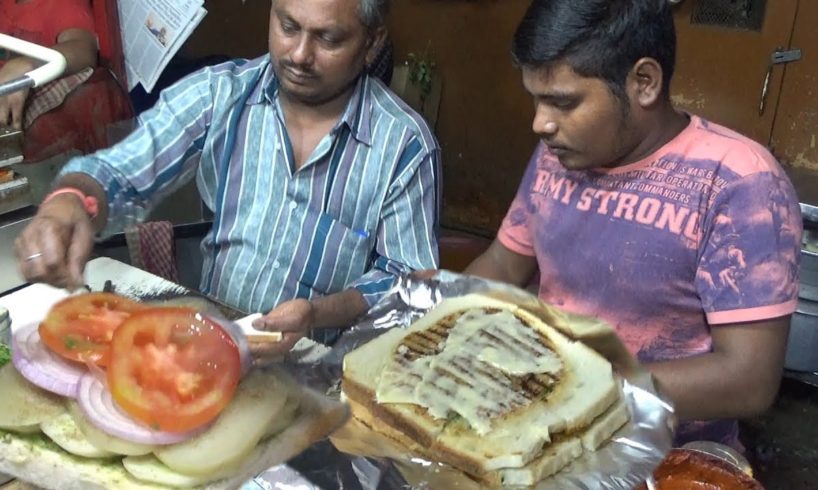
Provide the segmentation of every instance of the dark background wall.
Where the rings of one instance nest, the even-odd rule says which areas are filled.
[[[428,53],[435,62],[443,85],[435,131],[443,147],[444,183],[443,226],[493,236],[511,200],[536,140],[530,129],[532,106],[522,87],[519,71],[511,64],[509,51],[512,34],[529,1],[525,0],[394,0],[389,25],[398,65],[411,53]],[[728,125],[772,147],[781,161],[792,166],[818,171],[818,151],[815,144],[818,121],[818,94],[813,94],[818,76],[818,39],[813,21],[818,17],[818,0],[789,0],[734,2],[730,0],[685,0],[674,9],[680,46],[677,73],[672,89],[674,101],[682,108]],[[225,1],[206,0],[209,13],[182,50],[182,55],[193,58],[217,55],[252,57],[265,53],[270,0]],[[750,28],[701,15],[706,4],[743,5],[754,8],[760,22]],[[759,114],[758,105],[770,55],[778,47],[803,49],[802,61],[773,67],[764,114]]]

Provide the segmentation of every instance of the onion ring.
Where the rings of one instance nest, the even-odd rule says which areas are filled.
[[[192,431],[181,433],[157,431],[142,423],[133,419],[116,405],[110,392],[102,379],[92,373],[88,372],[80,379],[77,400],[80,408],[89,422],[101,430],[111,435],[134,443],[156,445],[166,445],[181,442],[201,433],[209,428],[210,424]]]
[[[23,377],[33,384],[48,391],[64,396],[74,398],[76,397],[80,379],[86,372],[83,366],[72,364],[51,351],[41,342],[38,330],[38,323],[18,328],[13,336],[12,355],[12,362]]]

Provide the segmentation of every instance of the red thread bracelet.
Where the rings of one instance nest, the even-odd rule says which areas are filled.
[[[60,188],[52,192],[45,197],[40,205],[40,207],[58,195],[68,193],[75,195],[80,198],[85,210],[91,218],[95,218],[98,213],[98,201],[96,197],[87,195],[77,188],[69,187],[63,187],[65,188]]]

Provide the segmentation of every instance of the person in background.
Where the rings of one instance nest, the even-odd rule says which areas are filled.
[[[255,323],[258,328],[284,331],[284,341],[272,346],[253,346],[256,356],[262,359],[282,353],[315,328],[314,337],[330,343],[338,332],[332,328],[347,326],[388,290],[397,274],[437,266],[439,146],[425,121],[365,70],[386,34],[384,20],[389,3],[383,0],[274,0],[270,11],[269,54],[254,60],[235,60],[195,72],[164,91],[155,107],[141,114],[138,130],[113,148],[70,161],[15,246],[21,270],[26,279],[64,286],[78,286],[96,233],[116,231],[128,214],[139,214],[194,177],[204,202],[214,213],[213,227],[201,243],[204,259],[200,290],[246,312],[268,312]]]
[[[95,66],[97,62],[97,45],[93,17],[87,0],[0,0],[0,32],[20,39],[51,48],[63,54],[67,62],[64,76],[73,75]],[[25,112],[32,90],[26,89],[0,96],[0,126],[8,126],[22,130],[25,119]],[[41,62],[15,53],[7,52],[0,55],[0,84],[17,78],[39,66]]]
[[[737,419],[763,413],[775,398],[781,375],[790,318],[796,306],[802,222],[793,187],[775,159],[764,147],[731,130],[697,116],[673,109],[668,92],[674,69],[676,43],[672,14],[667,0],[533,0],[514,34],[512,54],[534,103],[533,131],[541,137],[494,243],[466,269],[467,273],[524,286],[539,269],[539,295],[544,301],[570,311],[605,319],[671,398],[682,422],[675,443],[709,439],[739,447]]]

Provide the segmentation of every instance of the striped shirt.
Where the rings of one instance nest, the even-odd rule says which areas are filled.
[[[105,233],[120,231],[131,217],[141,218],[150,207],[194,177],[203,200],[214,213],[214,225],[201,244],[204,259],[200,289],[246,312],[265,312],[284,301],[296,298],[312,298],[356,287],[371,306],[391,286],[396,275],[418,269],[435,268],[438,263],[437,239],[440,148],[424,120],[376,79],[362,75],[341,118],[297,172],[278,94],[278,85],[268,55],[251,61],[237,60],[200,70],[163,91],[156,106],[140,115],[138,129],[116,147],[71,160],[61,173],[82,172],[98,180],[106,190],[111,214]]]

